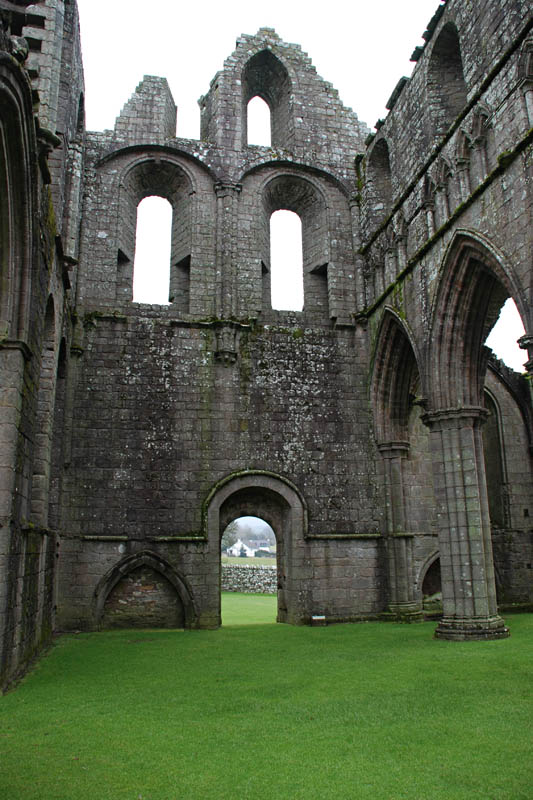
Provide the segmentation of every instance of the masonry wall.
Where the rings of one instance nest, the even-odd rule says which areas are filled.
[[[277,568],[274,566],[259,566],[249,565],[241,566],[232,564],[232,565],[222,565],[221,589],[224,591],[239,592],[257,594],[277,594]]]
[[[373,135],[317,73],[307,55],[268,28],[241,38],[201,101],[202,141],[176,137],[176,108],[165,79],[146,75],[119,114],[113,131],[86,133],[83,115],[83,80],[76,3],[57,0],[14,6],[0,2],[0,107],[9,145],[0,149],[0,443],[0,602],[2,685],[10,681],[50,638],[52,631],[146,624],[210,628],[220,624],[220,535],[228,521],[252,512],[272,523],[278,539],[278,619],[301,625],[317,614],[336,622],[380,617],[383,613],[418,619],[424,576],[440,559],[445,613],[443,636],[506,636],[493,596],[494,582],[500,601],[518,603],[532,600],[531,402],[527,381],[493,361],[483,344],[506,295],[514,298],[527,329],[531,330],[533,23],[527,0],[442,3],[430,23],[412,77],[399,83],[388,104],[391,111]],[[168,306],[131,303],[137,204],[149,194],[166,198],[174,209]],[[300,313],[272,310],[269,217],[277,209],[292,209],[302,220],[304,307]],[[272,148],[246,145],[246,105],[257,94],[267,99],[272,115]],[[522,339],[529,375],[533,369],[533,337]]]
[[[146,76],[118,118],[114,132],[88,135],[85,209],[79,294],[80,363],[73,410],[72,460],[64,491],[65,520],[61,588],[63,623],[94,624],[93,589],[121,555],[151,548],[188,579],[200,619],[215,620],[219,548],[204,539],[203,517],[209,492],[229,475],[262,470],[286,478],[303,494],[308,517],[303,550],[294,549],[295,581],[301,581],[306,615],[326,612],[333,618],[348,619],[380,613],[388,597],[385,474],[376,450],[370,387],[375,343],[384,310],[391,309],[410,329],[419,359],[419,398],[408,423],[409,452],[404,464],[404,514],[413,544],[413,579],[419,592],[427,568],[440,553],[429,435],[423,420],[430,369],[430,326],[443,260],[458,230],[473,231],[497,249],[506,245],[509,260],[525,269],[526,229],[521,203],[528,179],[518,152],[503,165],[496,159],[501,148],[516,146],[525,130],[522,93],[511,93],[517,49],[494,48],[499,66],[491,82],[484,82],[488,66],[476,60],[477,36],[491,42],[491,26],[505,24],[510,43],[522,37],[528,15],[523,4],[515,3],[503,22],[497,13],[472,18],[451,5],[432,28],[421,62],[359,165],[359,199],[354,157],[363,151],[365,130],[320,79],[297,47],[284,44],[268,28],[242,40],[202,102],[203,142],[175,138],[167,83]],[[171,279],[171,305],[150,307],[131,303],[135,207],[143,192],[165,195],[181,225],[179,259],[188,258],[187,278]],[[305,303],[303,312],[273,312],[269,302],[268,218],[279,207],[293,208],[303,218]],[[298,70],[310,79],[299,89],[314,102],[280,109],[271,101],[276,128],[282,119],[288,136],[270,148],[246,147],[244,122],[247,97],[253,89],[246,65],[258,56],[265,61],[265,96],[272,81],[292,82]],[[461,48],[464,89],[455,77],[457,100],[436,95],[435,70],[452,46]],[[476,146],[469,144],[469,164],[457,161],[462,138],[487,121],[479,109],[489,108],[490,124]],[[490,115],[500,96],[507,96],[514,124]],[[336,136],[322,137],[334,110]],[[513,179],[502,198],[501,169]],[[459,42],[440,33],[453,22]],[[380,141],[387,143],[377,159],[372,155]],[[442,186],[430,197],[428,185]],[[306,134],[305,153],[297,142]],[[483,202],[472,193],[481,186]]]

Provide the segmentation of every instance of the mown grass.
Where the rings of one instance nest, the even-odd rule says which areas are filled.
[[[125,631],[64,636],[17,689],[0,700],[0,794],[3,800],[163,800],[208,798],[274,800],[368,798],[374,800],[440,800],[481,798],[485,800],[531,800],[533,743],[533,615],[516,615],[510,619],[512,638],[494,642],[449,643],[432,639],[434,623],[408,626],[380,623],[312,628],[267,624],[226,626],[217,631]],[[256,602],[245,596],[242,605]]]
[[[247,625],[258,625],[276,622],[277,608],[277,595],[249,594],[230,592],[222,592],[222,626]]]

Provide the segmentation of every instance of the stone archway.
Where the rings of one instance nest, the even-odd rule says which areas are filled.
[[[303,499],[296,487],[286,479],[268,472],[250,471],[230,476],[218,484],[213,490],[207,501],[207,531],[211,550],[218,553],[218,619],[220,625],[220,540],[223,532],[229,522],[240,516],[256,516],[268,522],[277,535],[278,598],[277,621],[295,624],[304,624],[309,621],[307,597],[309,585],[302,556],[303,544],[307,523],[307,510]]]
[[[445,258],[433,304],[430,343],[428,350],[428,410],[423,418],[430,430],[435,486],[439,519],[439,545],[443,578],[443,617],[436,631],[436,637],[452,639],[488,639],[506,637],[508,632],[498,612],[492,551],[491,531],[482,434],[482,427],[487,415],[483,402],[483,389],[489,352],[484,343],[507,296],[513,296],[519,308],[525,308],[524,296],[504,259],[480,237],[466,231],[456,233]]]
[[[97,626],[112,627],[195,627],[197,617],[190,589],[186,582],[166,561],[150,551],[143,551],[124,559],[113,567],[99,582],[94,593],[95,607],[95,618]]]
[[[383,316],[376,344],[371,390],[371,394],[375,413],[375,432],[378,449],[382,457],[382,468],[386,515],[386,539],[389,593],[388,610],[397,619],[403,621],[416,621],[421,619],[420,606],[416,599],[414,573],[414,545],[408,498],[406,466],[411,449],[409,422],[415,399],[415,389],[421,382],[418,361],[408,329],[392,309],[387,308]]]

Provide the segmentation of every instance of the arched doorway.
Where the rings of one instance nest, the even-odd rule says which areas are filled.
[[[257,517],[268,523],[275,532],[276,538],[277,587],[277,608],[276,621],[302,625],[310,620],[309,603],[310,583],[306,570],[303,545],[307,523],[307,510],[303,499],[296,487],[285,478],[263,471],[248,471],[230,476],[219,483],[213,490],[207,500],[207,520],[210,551],[217,552],[220,565],[221,537],[229,523],[241,517]],[[220,624],[220,601],[221,569],[219,569],[218,585],[212,589],[217,591],[218,624]]]

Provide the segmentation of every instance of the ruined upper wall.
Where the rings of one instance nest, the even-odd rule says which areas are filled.
[[[468,161],[479,172],[477,148],[486,146],[488,159],[484,172],[493,168],[500,153],[509,149],[529,127],[523,95],[521,91],[520,54],[532,25],[531,3],[527,0],[513,0],[505,4],[491,0],[482,3],[448,0],[439,6],[425,33],[426,45],[412,53],[417,64],[410,79],[402,78],[388,102],[390,112],[370,141],[362,167],[365,188],[363,194],[363,221],[367,240],[404,194],[411,191],[411,212],[426,199],[421,175],[438,171],[437,157],[443,156],[454,173]],[[442,176],[430,174],[430,178],[438,186]],[[464,199],[458,190],[457,204]]]
[[[117,139],[123,139],[126,144],[162,144],[176,136],[176,125],[177,109],[167,82],[165,78],[145,75],[132,96],[125,105],[116,120],[114,132]]]
[[[238,182],[248,170],[274,160],[300,164],[331,172],[351,189],[355,180],[354,155],[363,149],[368,130],[352,111],[342,104],[336,90],[318,75],[308,56],[296,45],[284,43],[272,29],[263,28],[254,36],[240,36],[235,52],[226,60],[223,69],[213,79],[208,93],[200,99],[201,115],[201,141],[176,138],[176,108],[166,79],[145,75],[117,118],[114,131],[91,134],[91,147],[101,157],[126,146],[158,144],[181,150],[197,158],[221,180]],[[272,147],[247,146],[247,103],[254,96],[264,98],[271,110]]]
[[[296,45],[283,42],[272,28],[261,28],[255,36],[243,35],[238,39],[235,51],[225,62],[223,70],[216,75],[207,94],[200,99],[201,117],[201,138],[234,151],[241,151],[247,147],[246,111],[249,100],[257,95],[269,105],[272,119],[272,148],[286,150],[299,159],[312,159],[319,164],[338,168],[345,159],[359,150],[367,130],[354,113],[343,105],[336,90],[319,76],[309,57]]]

